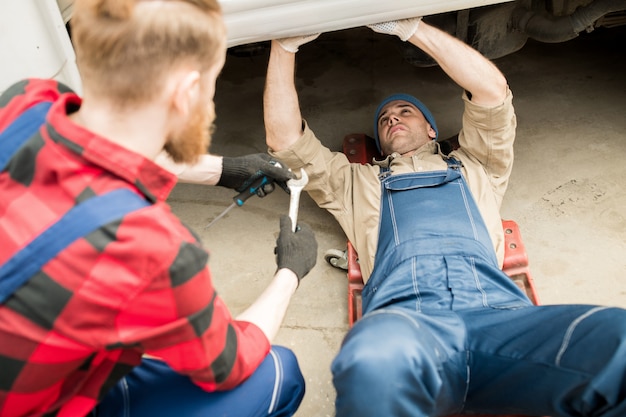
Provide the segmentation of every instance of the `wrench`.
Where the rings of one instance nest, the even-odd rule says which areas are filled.
[[[301,168],[301,177],[298,179],[291,179],[287,181],[287,185],[290,191],[290,196],[289,217],[291,218],[292,226],[292,232],[295,232],[296,228],[298,212],[299,204],[299,200],[301,192],[308,182],[308,176],[304,169]]]

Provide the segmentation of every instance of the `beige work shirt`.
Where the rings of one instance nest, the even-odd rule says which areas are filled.
[[[279,159],[297,173],[303,167],[309,176],[309,182],[305,189],[316,203],[334,216],[359,255],[359,262],[364,281],[368,280],[374,266],[378,235],[381,187],[378,177],[380,170],[378,165],[350,163],[344,153],[331,151],[322,144],[304,121],[304,133],[290,148],[277,152],[269,151],[273,156]],[[503,103],[494,107],[483,107],[471,102],[465,93],[462,97],[465,104],[459,140],[460,148],[450,154],[463,163],[462,171],[489,231],[501,267],[504,256],[504,237],[500,214],[501,203],[507,187],[513,164],[513,145],[515,137],[516,119],[512,102],[512,94],[509,90]],[[413,156],[404,157],[394,154],[389,158],[392,175],[413,172],[423,172],[448,169],[435,141],[422,146]]]

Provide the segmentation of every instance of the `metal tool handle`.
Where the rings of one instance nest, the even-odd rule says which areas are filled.
[[[297,225],[297,219],[299,204],[299,200],[301,191],[305,187],[308,182],[308,176],[303,168],[300,169],[301,177],[298,179],[291,179],[287,181],[287,186],[289,187],[291,196],[290,199],[289,216],[292,222],[292,231],[295,232]]]
[[[296,232],[297,220],[298,216],[299,204],[300,190],[292,190],[290,196],[289,216],[291,220],[292,226],[292,232]]]

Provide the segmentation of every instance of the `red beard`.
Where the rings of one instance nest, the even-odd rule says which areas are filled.
[[[214,111],[207,111],[207,106],[200,102],[193,111],[189,122],[182,131],[177,134],[173,134],[165,144],[164,149],[176,163],[185,163],[192,164],[197,162],[199,156],[207,152],[211,142],[211,135],[214,127],[213,122],[215,118]]]

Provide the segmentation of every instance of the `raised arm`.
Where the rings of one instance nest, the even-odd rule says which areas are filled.
[[[318,34],[272,41],[265,88],[264,93],[264,118],[266,133],[266,141],[269,148],[275,151],[279,151],[287,148],[298,140],[302,133],[302,118],[295,83],[295,56],[299,46],[317,37]]]
[[[422,21],[408,41],[430,55],[435,60],[451,79],[464,89],[471,93],[471,99],[474,103],[485,106],[494,106],[502,103],[506,97],[507,85],[505,77],[493,63],[473,48],[449,34]]]
[[[428,54],[435,60],[451,79],[464,89],[470,93],[472,102],[487,107],[499,105],[505,100],[507,92],[507,80],[494,64],[473,48],[451,35],[435,27],[428,24],[419,17],[370,25],[371,29],[379,33],[397,35],[402,41],[408,41]]]

